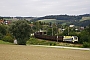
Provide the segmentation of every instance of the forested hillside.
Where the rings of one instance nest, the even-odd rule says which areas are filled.
[[[47,22],[47,21],[50,22],[50,21],[48,21],[49,19],[51,20],[52,19],[53,20],[53,18],[55,23],[59,23],[59,24],[66,24],[67,25],[73,24],[77,26],[88,26],[90,24],[90,19],[89,18],[90,18],[90,14],[78,15],[78,16],[75,16],[75,15],[48,15],[48,16],[44,16],[44,17],[38,17],[38,18],[34,18],[34,19],[32,19],[31,21],[37,21],[40,20],[40,21]],[[48,20],[46,21],[46,19]],[[52,20],[51,22],[53,22]],[[45,20],[45,21],[42,20]],[[55,21],[56,20],[56,21]]]

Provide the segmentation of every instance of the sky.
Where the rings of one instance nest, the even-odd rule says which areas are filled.
[[[66,15],[64,14],[70,15],[74,15],[89,14],[90,12],[90,0],[0,0],[0,16],[29,16],[36,17],[50,15]]]

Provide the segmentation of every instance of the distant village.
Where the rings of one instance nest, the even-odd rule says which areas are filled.
[[[0,24],[2,25],[2,24],[8,25],[11,24],[12,22],[18,21],[18,20],[26,20],[30,22],[30,20],[35,19],[31,17],[26,17],[26,18],[25,17],[5,17],[5,18],[2,18],[0,19]],[[75,29],[77,31],[79,30],[80,31],[84,30],[85,27],[82,26],[79,26],[78,27],[72,24],[67,27],[76,27],[76,29]],[[64,31],[65,29],[64,28],[59,28],[60,31]],[[33,22],[30,23],[30,26],[33,27],[34,25]],[[45,19],[45,20],[49,20],[49,19]],[[85,18],[84,18],[85,19]],[[51,20],[51,19],[50,19]]]

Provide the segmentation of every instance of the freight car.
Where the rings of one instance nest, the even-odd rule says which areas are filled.
[[[77,42],[78,42],[78,37],[76,36],[53,36],[43,35],[39,32],[35,32],[37,33],[34,33],[34,35],[36,38],[48,40],[52,41],[63,42],[63,41],[70,42],[74,42],[72,43]]]

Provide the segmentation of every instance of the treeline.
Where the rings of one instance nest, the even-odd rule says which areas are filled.
[[[86,14],[82,15],[75,16],[74,14],[74,16],[72,15],[73,16],[67,15],[52,15],[41,17],[34,19],[35,20],[39,20],[46,19],[50,19],[63,20],[79,20],[83,18],[81,17],[90,17],[90,14]]]
[[[63,20],[78,20],[82,18],[78,16],[74,16],[64,15],[49,15],[51,16],[47,16],[39,18],[37,19],[50,19]]]
[[[35,17],[0,17],[0,19],[10,19],[14,18],[21,19],[30,19]]]
[[[24,18],[24,19],[28,18],[32,18],[32,20],[37,20],[46,19],[50,19],[63,20],[79,20],[83,17],[90,17],[90,14],[86,14],[82,15],[77,15],[79,16],[71,15],[50,15],[42,17],[14,17],[15,18],[20,19]],[[14,18],[12,17],[0,17],[0,19],[3,18],[9,19]]]
[[[77,26],[81,26],[85,27],[89,25],[90,25],[90,20],[87,20],[83,21],[76,21],[71,23]]]

